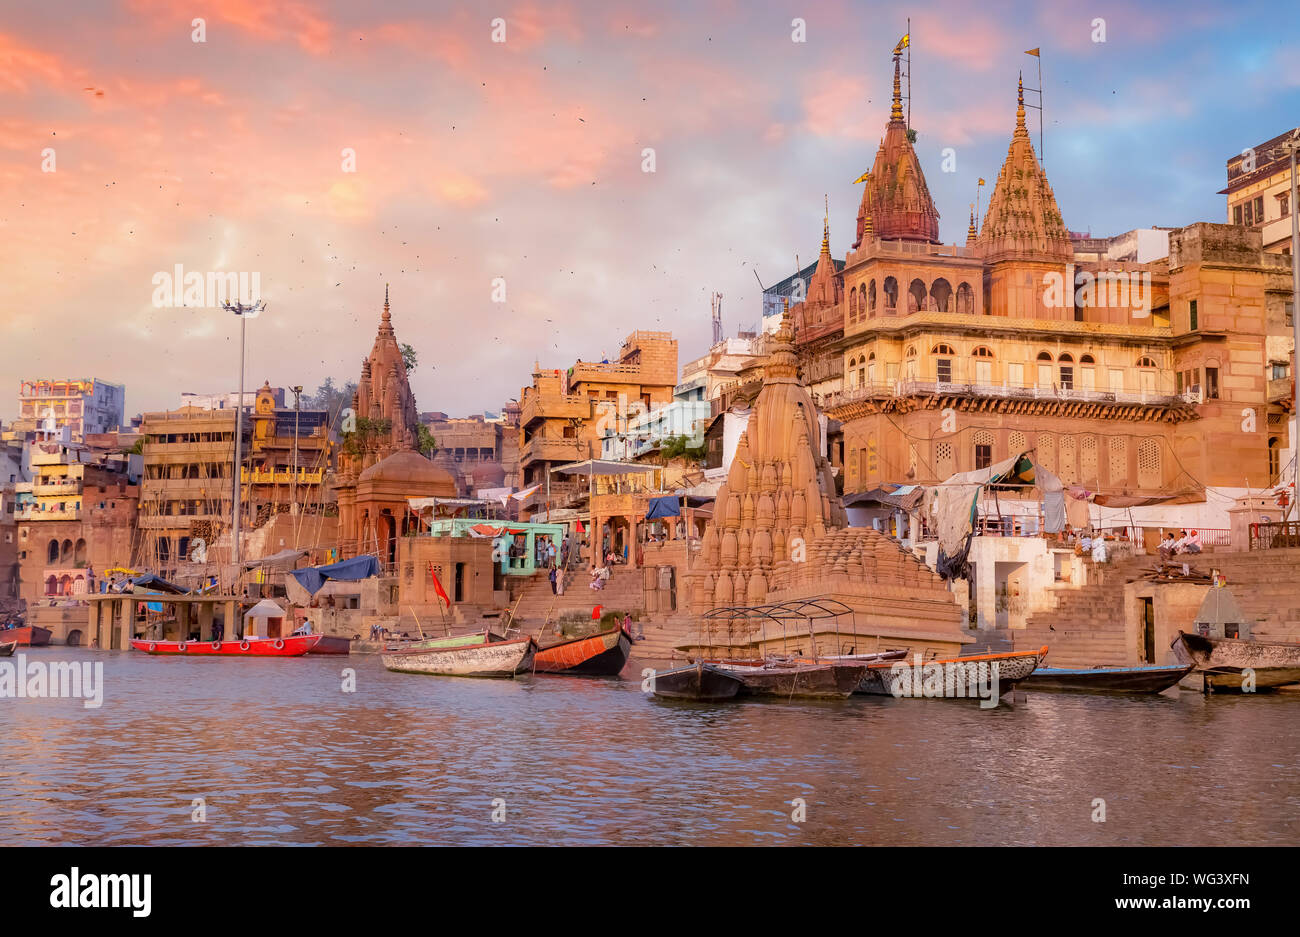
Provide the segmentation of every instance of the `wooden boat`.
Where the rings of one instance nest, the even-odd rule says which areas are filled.
[[[832,655],[823,656],[816,658],[798,658],[798,660],[810,662],[829,662],[854,661],[866,663],[901,660],[906,658],[908,652],[904,650],[892,650],[862,654]]]
[[[346,655],[350,654],[351,639],[346,637],[331,635],[319,635],[320,640],[306,653],[314,655]]]
[[[48,646],[52,635],[51,630],[38,626],[26,625],[0,631],[0,640],[7,642],[14,642],[21,646],[43,647]]]
[[[655,673],[652,680],[653,693],[658,698],[703,701],[724,701],[736,697],[742,686],[740,676],[700,660],[690,665]]]
[[[505,637],[489,631],[461,635],[410,639],[390,642],[385,645],[385,651],[434,650],[474,646],[489,643],[499,643],[505,641]]]
[[[1180,661],[1194,666],[1204,677],[1206,692],[1240,692],[1248,670],[1253,675],[1254,689],[1259,690],[1300,683],[1300,644],[1259,642],[1228,638],[1214,638],[1180,631],[1171,646]]]
[[[18,645],[17,642],[10,642],[8,643],[0,643],[0,657],[5,657],[12,656]]]
[[[1039,667],[1027,678],[1021,682],[1021,687],[1037,690],[1127,693],[1158,693],[1175,685],[1192,669],[1192,665],[1154,666],[1072,669]]]
[[[321,640],[321,634],[293,635],[284,638],[250,637],[241,640],[183,641],[159,641],[143,639],[131,639],[130,644],[133,649],[153,655],[237,657],[293,657],[305,655]]]
[[[853,693],[861,682],[868,663],[850,660],[830,661],[788,661],[769,659],[765,661],[735,660],[709,661],[708,665],[738,677],[742,684],[737,695],[787,698],[846,698]]]
[[[534,640],[530,637],[488,642],[486,634],[460,636],[479,640],[457,642],[457,638],[432,639],[398,650],[385,650],[380,656],[386,669],[394,672],[452,676],[506,678],[530,670],[536,648]],[[432,642],[445,642],[440,645]]]
[[[999,653],[923,661],[915,654],[913,662],[898,660],[869,663],[857,692],[866,694],[917,697],[970,698],[980,696],[981,680],[991,679],[990,668],[996,664],[998,695],[1008,692],[1034,672],[1048,652],[1048,646],[1043,646],[1039,651]],[[943,672],[942,693],[927,693],[926,673],[934,673],[937,665]],[[980,664],[990,665],[981,669]]]
[[[620,627],[603,633],[560,642],[538,649],[534,658],[534,670],[539,673],[599,676],[617,676],[626,664],[631,648],[631,637]]]

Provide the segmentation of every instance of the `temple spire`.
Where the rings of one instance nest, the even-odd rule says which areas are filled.
[[[975,226],[974,209],[974,204],[971,202],[970,213],[970,220],[968,228],[967,245],[971,245],[977,240],[977,231]]]
[[[391,322],[389,298],[389,286],[386,282],[385,287],[385,296],[382,319],[385,326]]]
[[[823,239],[821,251],[825,254],[829,254],[829,220],[828,195],[824,195],[825,205],[824,226]]]
[[[1023,73],[1021,72],[1018,79],[1018,98],[1017,121],[1016,132],[1024,131],[1027,135],[1027,130],[1025,122],[1024,87],[1023,86]]]
[[[903,122],[904,118],[901,102],[900,61],[901,56],[896,51],[894,60],[893,98],[890,117],[891,122]]]

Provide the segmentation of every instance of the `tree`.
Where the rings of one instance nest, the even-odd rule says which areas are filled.
[[[408,374],[416,368],[418,361],[418,356],[416,351],[410,344],[402,343],[400,348],[405,367]]]
[[[427,457],[431,457],[437,450],[437,444],[431,431],[427,425],[420,423],[417,430],[417,450]]]
[[[141,438],[137,439],[128,451],[129,454],[142,455],[144,446],[144,440],[143,436]]]

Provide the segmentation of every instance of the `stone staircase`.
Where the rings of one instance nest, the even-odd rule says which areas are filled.
[[[515,610],[515,619],[528,630],[539,628],[548,618],[552,623],[562,616],[583,611],[588,618],[596,605],[602,605],[604,611],[632,612],[644,609],[642,573],[641,568],[614,567],[604,588],[599,592],[589,589],[590,574],[585,569],[568,572],[564,595],[553,595],[547,575],[543,573],[534,574],[523,590]]]
[[[1010,632],[1015,650],[1030,650],[1049,645],[1048,664],[1057,667],[1121,666],[1134,664],[1125,643],[1124,600],[1125,585],[1151,568],[1158,561],[1152,556],[1137,556],[1111,564],[1089,568],[1089,581],[1081,587],[1055,587],[1056,606],[1030,616],[1026,628]],[[1252,629],[1252,636],[1259,640],[1300,642],[1300,549],[1204,554],[1191,559],[1189,564],[1206,574],[1216,567],[1225,578]]]

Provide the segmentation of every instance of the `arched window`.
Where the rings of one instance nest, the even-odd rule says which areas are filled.
[[[952,288],[948,281],[942,277],[932,283],[930,293],[933,302],[937,311],[944,313],[949,312],[952,293]]]
[[[1037,361],[1042,361],[1051,362],[1053,359],[1052,355],[1046,351],[1040,351],[1037,356]]]
[[[883,285],[883,290],[885,294],[885,307],[884,314],[887,316],[895,315],[898,297],[898,285],[897,280],[891,276],[885,279]]]
[[[1270,437],[1268,440],[1268,469],[1271,482],[1278,477],[1280,468],[1280,437]]]
[[[990,349],[985,346],[979,346],[972,351],[972,355],[975,357],[989,358],[993,358],[994,354]]]
[[[1137,366],[1143,368],[1155,368],[1156,366],[1155,362],[1148,356],[1143,356],[1137,360]]]
[[[974,314],[974,297],[972,289],[968,282],[961,282],[957,289],[956,312],[962,314]]]
[[[73,545],[71,539],[65,539],[61,545],[60,562],[66,565],[71,564],[73,560]]]
[[[993,383],[992,362],[994,355],[990,349],[984,346],[979,346],[973,350],[972,355],[975,359],[974,373],[975,383],[987,385]]]
[[[59,558],[59,541],[52,539],[49,543],[47,554],[47,559],[50,564],[57,563]]]
[[[1073,357],[1070,353],[1066,352],[1061,354],[1058,359],[1059,362],[1068,363],[1073,363]]]
[[[876,381],[876,366],[875,362],[876,356],[874,352],[870,352],[867,358],[866,373],[866,382],[870,385],[874,385]]]
[[[1083,354],[1080,359],[1080,364],[1095,364],[1095,360],[1093,355],[1089,354]]]
[[[907,309],[908,313],[914,313],[926,308],[927,291],[924,283],[919,278],[911,281],[908,293],[908,305]]]
[[[938,355],[955,355],[955,352],[951,346],[945,343],[941,343],[934,346],[931,353]]]
[[[875,280],[874,279],[869,282],[867,297],[867,313],[869,317],[874,317],[876,313],[876,307],[877,297]]]
[[[856,289],[850,290],[849,303],[849,320],[851,324],[856,321],[858,316],[858,293]]]
[[[50,575],[45,582],[45,594],[49,596],[58,595],[58,580],[54,575]]]
[[[907,348],[905,355],[904,374],[904,379],[909,381],[917,379],[917,362],[918,358],[915,346]]]
[[[74,562],[78,564],[85,564],[87,561],[87,545],[85,539],[77,539],[74,550]]]
[[[1074,390],[1074,379],[1075,375],[1073,361],[1073,356],[1067,352],[1058,356],[1060,385],[1063,390]]]

